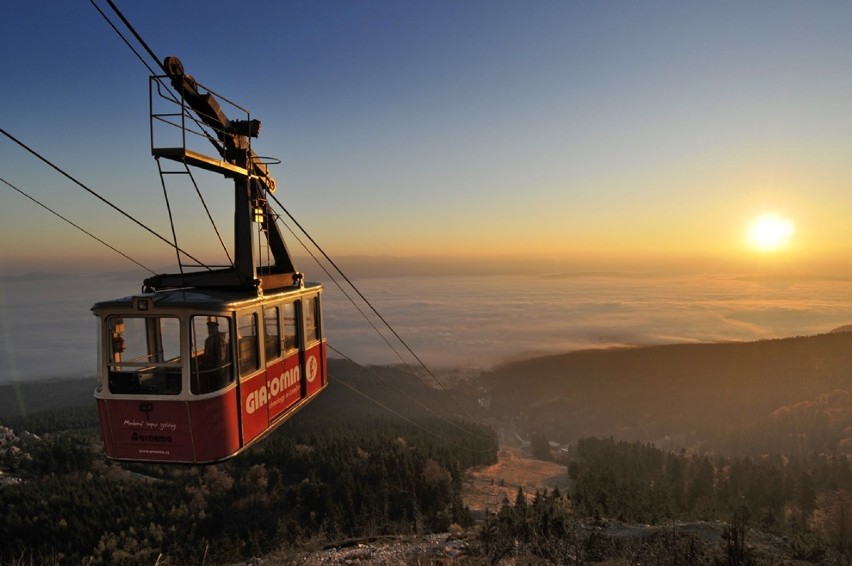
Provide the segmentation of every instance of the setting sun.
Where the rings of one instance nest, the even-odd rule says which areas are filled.
[[[773,214],[765,214],[752,221],[749,227],[748,237],[750,245],[755,249],[764,252],[773,252],[781,250],[788,246],[795,231],[795,227],[792,221],[783,217]]]

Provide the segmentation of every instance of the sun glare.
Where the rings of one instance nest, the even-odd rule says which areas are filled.
[[[795,227],[792,221],[775,214],[765,214],[752,221],[749,228],[749,243],[755,249],[764,252],[774,252],[782,250],[788,246],[795,231]]]

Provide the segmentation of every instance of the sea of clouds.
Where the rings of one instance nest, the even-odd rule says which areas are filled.
[[[727,277],[694,277],[602,276],[591,275],[567,277],[422,277],[366,279],[359,286],[420,357],[433,364],[486,366],[521,357],[590,348],[687,342],[743,341],[822,333],[852,322],[852,298],[848,281],[783,281],[763,282]],[[352,349],[351,356],[361,362],[393,363],[395,354],[372,334],[351,324],[353,308],[336,308],[326,307],[326,322],[333,341]],[[338,298],[330,288],[330,303],[337,305]]]
[[[762,281],[726,276],[696,276],[576,275],[572,276],[522,276],[378,277],[354,281],[359,289],[420,359],[432,367],[486,367],[527,356],[603,347],[688,342],[744,341],[823,333],[852,322],[852,282],[826,280]],[[89,310],[94,302],[138,292],[139,280],[114,276],[49,276],[45,274],[0,278],[0,382],[96,375],[96,320]],[[330,346],[361,364],[416,364],[413,357],[351,289],[346,291],[369,318],[369,323],[333,283],[326,283],[323,320]],[[373,326],[384,332],[379,336]]]

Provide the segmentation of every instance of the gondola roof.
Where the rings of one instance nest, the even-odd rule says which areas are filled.
[[[183,288],[136,294],[97,302],[92,306],[92,310],[111,309],[132,309],[137,310],[135,306],[139,300],[146,299],[151,307],[160,309],[211,308],[220,309],[224,306],[236,308],[269,302],[278,298],[284,298],[290,295],[297,295],[307,290],[322,288],[319,283],[306,283],[302,286],[297,286],[276,289],[259,296],[255,290],[245,290],[230,288]]]

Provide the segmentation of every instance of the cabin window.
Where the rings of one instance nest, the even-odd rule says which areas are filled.
[[[267,363],[281,356],[281,344],[279,314],[279,308],[276,306],[264,308],[264,333],[265,355]]]
[[[290,351],[298,348],[298,340],[297,323],[296,306],[295,302],[282,305],[283,315],[283,334],[282,338],[283,344],[284,351]]]
[[[111,393],[120,394],[176,395],[181,392],[182,370],[182,363],[180,351],[180,324],[179,319],[172,317],[109,316],[105,322],[109,334],[107,347],[103,349],[108,357],[108,386]]]
[[[244,376],[259,369],[257,314],[253,313],[238,315],[239,361],[240,375]]]
[[[223,388],[233,381],[231,340],[230,335],[229,318],[221,316],[193,316],[191,323],[192,342],[191,387],[192,394],[206,394]]]
[[[305,338],[306,344],[320,340],[318,320],[319,318],[318,303],[317,296],[304,301],[305,321]]]

